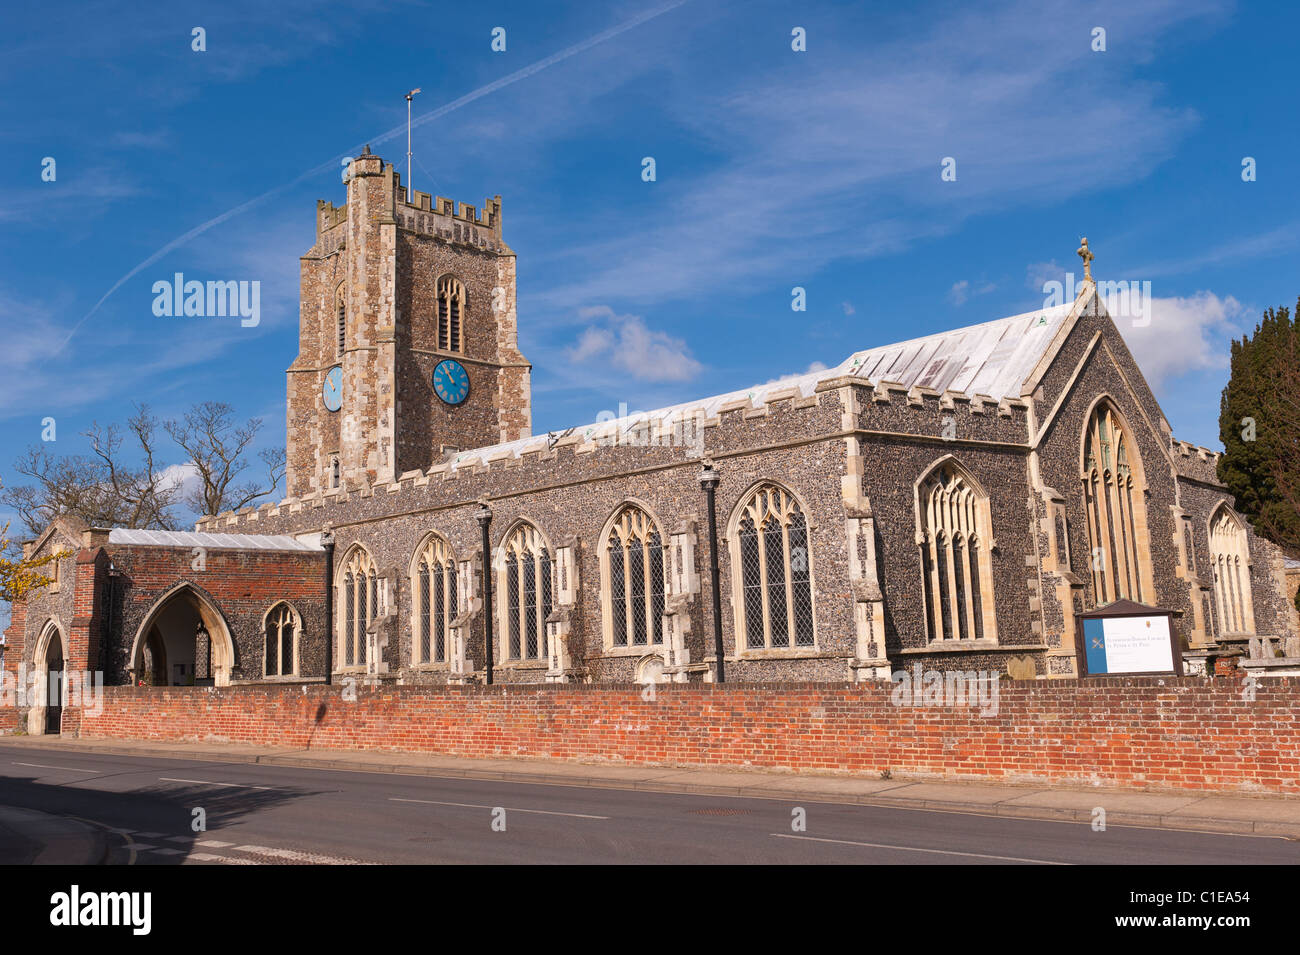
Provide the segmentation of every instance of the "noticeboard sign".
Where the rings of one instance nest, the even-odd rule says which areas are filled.
[[[1182,674],[1182,663],[1177,638],[1172,629],[1170,612],[1125,601],[1126,607],[1112,605],[1099,611],[1077,615],[1082,644],[1079,650],[1080,676]]]

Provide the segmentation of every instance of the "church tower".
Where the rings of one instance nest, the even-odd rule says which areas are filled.
[[[454,451],[487,446],[530,436],[530,367],[517,348],[516,255],[502,240],[501,196],[488,200],[482,213],[469,205],[417,192],[411,200],[396,170],[367,149],[345,168],[346,204],[317,203],[316,243],[301,259],[300,339],[298,356],[287,371],[287,490],[294,497],[343,485],[397,480],[404,472],[426,469]]]

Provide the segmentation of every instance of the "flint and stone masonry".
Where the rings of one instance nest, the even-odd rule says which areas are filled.
[[[287,369],[287,499],[201,519],[193,533],[90,528],[60,518],[26,552],[60,552],[54,583],[15,606],[3,661],[7,671],[102,670],[107,684],[146,687],[365,681],[373,685],[486,683],[489,617],[495,684],[715,681],[708,510],[699,477],[706,463],[715,473],[719,595],[727,682],[879,682],[898,669],[986,670],[1024,681],[1077,678],[1075,614],[1123,597],[1170,610],[1188,674],[1244,668],[1260,674],[1300,673],[1300,638],[1279,549],[1255,535],[1215,476],[1216,453],[1177,440],[1092,281],[1085,239],[1085,278],[1073,303],[855,353],[836,367],[639,416],[531,435],[530,365],[518,349],[516,255],[504,241],[500,196],[477,208],[405,189],[394,167],[366,150],[346,171],[346,204],[317,203],[315,244],[301,259],[300,350]],[[54,732],[80,718],[39,699],[18,710],[25,730]],[[480,545],[486,519],[491,553]]]

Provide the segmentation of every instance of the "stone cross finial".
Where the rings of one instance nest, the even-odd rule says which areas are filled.
[[[1088,247],[1088,239],[1085,237],[1081,239],[1081,245],[1076,253],[1083,261],[1085,270],[1084,275],[1085,281],[1092,281],[1090,266],[1091,262],[1095,257]]]

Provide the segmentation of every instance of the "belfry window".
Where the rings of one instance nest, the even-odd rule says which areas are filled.
[[[602,559],[607,615],[606,637],[608,645],[616,648],[659,645],[663,644],[663,616],[665,608],[665,546],[652,518],[640,507],[628,504],[618,514],[609,530]]]
[[[545,637],[546,620],[552,609],[552,559],[545,543],[537,529],[528,524],[520,524],[509,536],[502,546],[500,565],[500,611],[505,623],[502,636],[505,643],[505,655],[508,660],[540,660],[546,657]]]
[[[466,302],[465,286],[453,276],[447,275],[437,280],[437,348],[444,351],[463,352],[462,328]]]
[[[336,357],[342,358],[345,349],[346,339],[346,298],[344,286],[340,285],[336,297],[335,317],[336,321]]]
[[[1219,612],[1218,616],[1220,636],[1255,633],[1249,566],[1250,562],[1247,537],[1243,526],[1226,505],[1221,505],[1211,518],[1209,538],[1215,597]]]
[[[366,551],[357,547],[345,562],[340,583],[339,606],[342,611],[340,615],[339,654],[343,667],[360,667],[366,665],[366,637],[368,626],[377,614],[379,593],[378,578],[373,562]]]
[[[431,537],[418,553],[412,579],[413,589],[414,635],[414,662],[418,664],[444,663],[448,660],[451,625],[459,613],[455,564],[448,544],[440,537]]]
[[[934,468],[918,486],[919,526],[924,576],[925,609],[928,635],[931,641],[996,640],[996,618],[993,602],[992,568],[990,551],[991,527],[988,498],[954,460],[947,460]]]
[[[1082,479],[1091,553],[1090,559],[1096,604],[1101,605],[1123,598],[1141,602],[1151,595],[1147,593],[1150,571],[1146,543],[1146,518],[1140,478],[1140,463],[1131,447],[1127,432],[1114,409],[1104,403],[1098,406],[1089,420],[1085,436]]]
[[[297,614],[288,604],[282,602],[273,607],[266,617],[264,635],[265,643],[264,671],[266,676],[289,676],[297,672],[297,660],[298,638],[301,624]]]
[[[739,508],[732,540],[733,566],[739,568],[739,597],[735,606],[739,632],[744,632],[746,649],[780,649],[794,647],[813,647],[815,643],[811,585],[811,559],[806,518],[794,496],[776,484],[763,484],[753,490]]]

